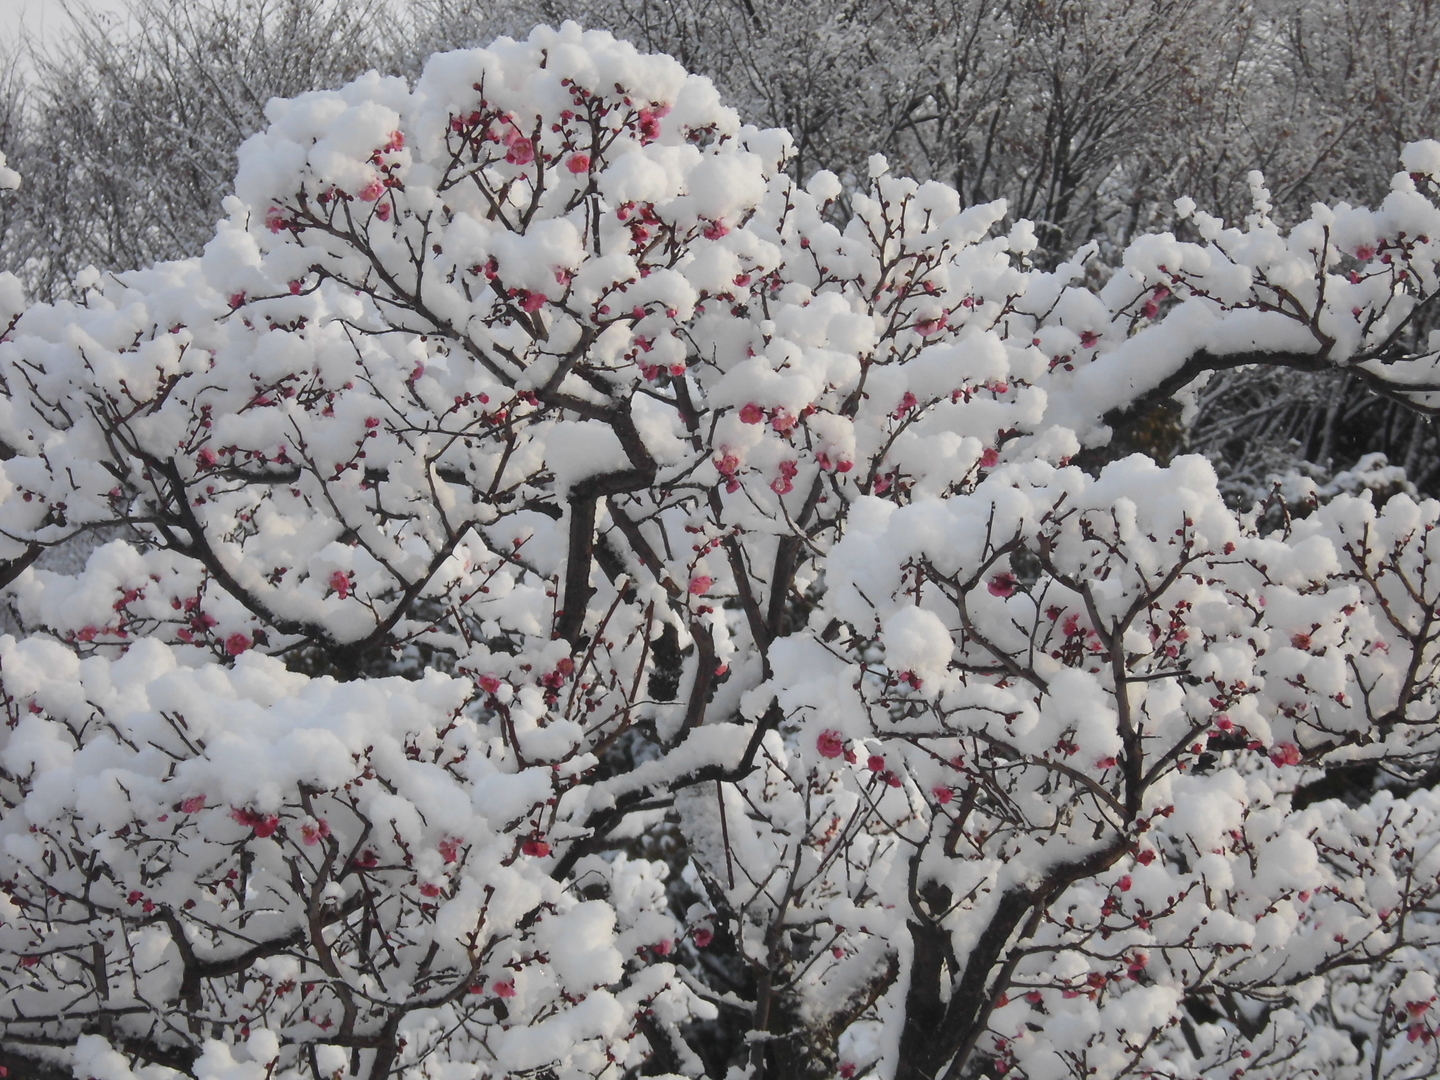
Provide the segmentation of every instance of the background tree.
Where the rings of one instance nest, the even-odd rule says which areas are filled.
[[[189,0],[138,0],[121,32],[98,14],[80,14],[72,37],[31,58],[36,70],[28,80],[9,75],[9,120],[0,138],[28,182],[6,221],[5,250],[8,266],[21,273],[35,296],[50,297],[68,291],[75,276],[88,265],[107,271],[195,253],[209,236],[234,173],[236,147],[263,125],[267,100],[345,81],[377,62],[381,7],[375,4],[328,5],[317,0],[245,0],[239,4]]]

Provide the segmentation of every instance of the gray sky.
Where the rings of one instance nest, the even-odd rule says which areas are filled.
[[[12,47],[26,30],[42,43],[51,43],[63,37],[71,23],[60,0],[0,0],[0,44]],[[90,0],[89,6],[105,11],[118,14],[127,6],[125,0]]]

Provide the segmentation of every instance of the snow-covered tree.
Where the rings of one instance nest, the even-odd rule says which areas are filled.
[[[971,203],[1006,197],[1011,215],[1036,221],[1045,257],[1062,255],[1073,238],[1127,234],[1159,213],[1168,219],[1181,176],[1191,192],[1219,187],[1226,197],[1245,192],[1231,183],[1258,163],[1241,164],[1256,152],[1241,124],[1270,132],[1283,91],[1252,94],[1238,110],[1231,100],[1237,73],[1251,65],[1264,37],[1248,4],[1229,0],[1091,0],[1087,3],[957,2],[942,0],[524,0],[417,1],[433,38],[460,45],[489,39],[493,22],[546,21],[568,16],[676,57],[689,68],[712,78],[751,121],[785,127],[796,143],[787,168],[801,179],[824,167],[844,176],[877,150],[910,176],[946,181]],[[1284,62],[1271,62],[1267,83],[1295,84]],[[1275,162],[1277,178],[1289,175],[1285,159]],[[1240,154],[1213,151],[1239,145]]]
[[[1085,272],[1093,247],[1046,273],[1031,266],[1035,229],[873,160],[841,223],[835,175],[792,180],[789,135],[742,125],[705,78],[573,24],[431,59],[416,84],[375,76],[268,106],[268,128],[245,143],[226,215],[199,258],[78,281],[79,300],[24,308],[0,340],[0,571],[28,637],[0,639],[0,1043],[9,1064],[104,1080],[708,1076],[1374,1078],[1433,1075],[1440,957],[1439,503],[1339,494],[1299,521],[1232,513],[1204,459],[1080,466],[1120,423],[1225,368],[1337,371],[1421,412],[1440,404],[1440,342],[1416,332],[1440,287],[1440,143],[1413,143],[1379,207],[1325,206],[1283,230],[1256,175],[1247,220],[1231,226],[1182,202],[1195,241],[1140,235],[1102,286]],[[120,527],[75,575],[30,566],[44,548]]]

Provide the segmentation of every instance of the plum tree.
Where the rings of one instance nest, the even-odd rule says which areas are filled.
[[[203,256],[79,281],[79,299],[0,311],[0,569],[26,636],[0,639],[0,1015],[6,1064],[120,1080],[362,1077],[883,1076],[1413,1077],[1433,1073],[1440,858],[1437,503],[1340,495],[1304,516],[1229,510],[1204,459],[1090,461],[1118,422],[1242,364],[1342,375],[1421,413],[1440,405],[1437,342],[1418,331],[1440,285],[1440,143],[1413,143],[1378,209],[1320,205],[1292,229],[1275,224],[1261,178],[1240,226],[1180,205],[1198,240],[1142,234],[1101,285],[1085,273],[1093,246],[1048,272],[1030,265],[1036,230],[941,184],[896,177],[878,155],[841,216],[835,175],[793,180],[786,133],[749,127],[674,61],[570,25],[431,59],[415,85],[377,75],[270,105]],[[36,568],[39,553],[87,532],[111,536],[76,574]]]

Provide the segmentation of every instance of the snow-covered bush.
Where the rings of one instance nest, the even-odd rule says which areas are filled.
[[[1281,532],[1228,510],[1205,461],[1124,459],[1090,474],[1069,462],[1121,420],[1218,369],[1257,363],[1308,371],[1335,368],[1421,410],[1440,402],[1436,346],[1407,333],[1440,284],[1439,143],[1414,143],[1380,208],[1321,207],[1293,230],[1276,227],[1257,176],[1254,214],[1236,228],[1184,206],[1201,241],[1143,235],[1102,289],[1086,282],[1086,251],[1051,274],[1031,269],[1028,222],[996,236],[1004,205],[965,207],[951,188],[892,176],[880,157],[837,227],[835,177],[788,178],[786,133],[749,127],[675,62],[569,26],[431,60],[415,86],[378,76],[269,105],[269,127],[242,147],[235,197],[201,258],[81,282],[82,301],[26,309],[0,343],[0,557],[26,640],[0,639],[0,1046],[104,1079],[290,1080],[297,1077],[946,1076],[1409,1077],[1434,1072],[1440,873],[1438,504],[1341,495]],[[40,549],[116,525],[129,529],[71,575],[28,566]]]
[[[25,301],[23,289],[19,281],[12,273],[0,271],[0,325],[5,326],[7,332],[13,328],[14,321],[25,307]],[[6,198],[21,186],[21,178],[18,172],[8,166],[6,156],[0,152],[0,199]]]

